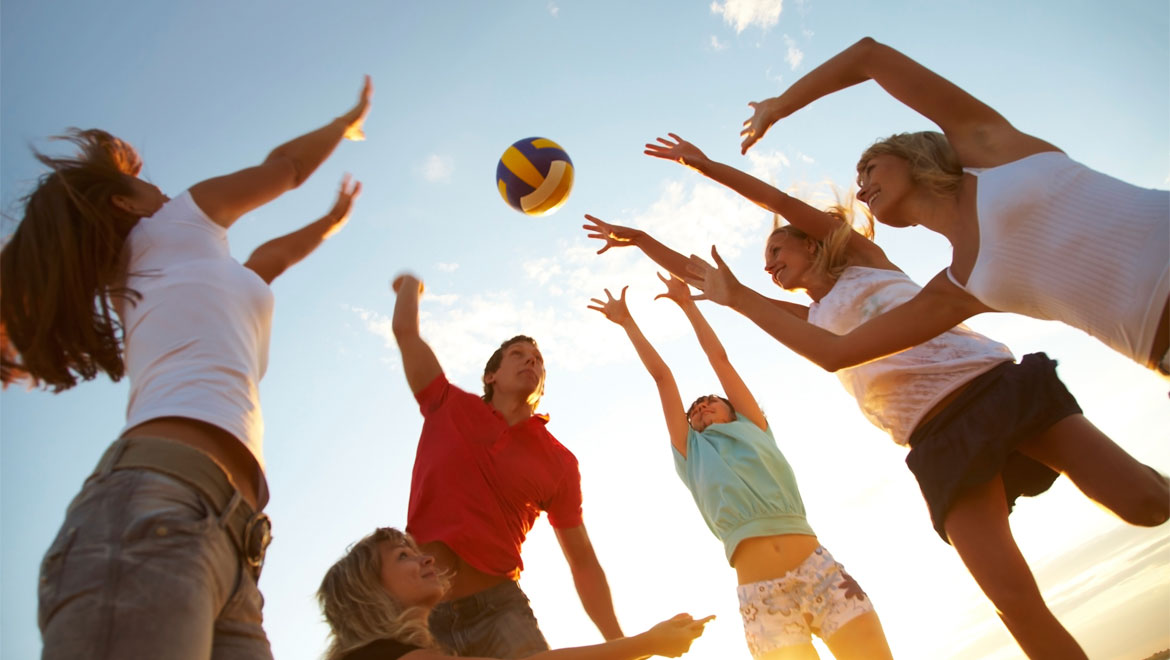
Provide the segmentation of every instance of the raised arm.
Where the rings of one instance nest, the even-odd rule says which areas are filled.
[[[418,322],[418,301],[423,289],[422,282],[409,273],[395,277],[392,287],[397,296],[392,321],[392,329],[401,352],[406,378],[412,392],[416,394],[428,385],[442,373],[442,369],[431,348],[420,336]]]
[[[842,224],[839,219],[800,200],[787,194],[749,174],[726,164],[711,160],[697,147],[673,133],[668,133],[669,138],[657,137],[657,143],[646,143],[644,154],[651,156],[680,163],[729,188],[760,207],[784,217],[787,221],[816,240],[824,240]],[[851,260],[859,265],[881,268],[895,268],[878,245],[856,231],[850,239]]]
[[[269,284],[286,270],[308,256],[328,238],[340,230],[348,220],[353,201],[361,192],[361,182],[352,182],[348,173],[343,179],[334,206],[327,214],[298,230],[269,241],[256,248],[244,265],[254,271]]]
[[[679,657],[687,652],[695,639],[702,635],[705,625],[716,617],[710,616],[695,620],[691,615],[683,613],[662,622],[642,633],[609,641],[603,644],[546,651],[529,656],[529,660],[638,660],[650,656]],[[449,660],[449,656],[430,650],[417,650],[403,655],[401,660]],[[466,660],[492,660],[487,658],[469,658]]]
[[[754,111],[741,132],[743,153],[762,137],[773,124],[822,97],[853,85],[872,79],[895,98],[937,124],[954,147],[962,164],[968,166],[993,166],[1039,151],[1056,150],[1052,145],[1017,130],[1000,114],[953,83],[892,48],[866,37],[809,72],[780,95],[757,103],[748,103]]]
[[[597,557],[584,525],[575,527],[555,530],[557,539],[568,564],[583,608],[606,640],[618,639],[624,636],[615,614],[611,593],[604,571]]]
[[[645,337],[629,313],[625,300],[625,294],[628,287],[623,287],[620,298],[614,299],[608,289],[604,290],[608,300],[592,299],[589,308],[602,313],[606,318],[622,327],[633,345],[641,361],[654,380],[657,386],[671,444],[684,458],[687,453],[687,439],[689,428],[684,407],[673,374],[657,352]]]
[[[349,111],[324,126],[276,147],[261,164],[226,175],[206,180],[191,187],[190,192],[197,205],[214,221],[224,227],[229,227],[242,215],[270,201],[303,183],[332,152],[343,137],[353,140],[363,140],[362,125],[369,108],[373,90],[370,79],[367,75],[358,101]]]
[[[691,265],[690,259],[664,245],[642,230],[610,224],[586,213],[585,218],[591,222],[582,227],[591,232],[587,237],[605,241],[605,245],[597,251],[599,255],[614,247],[636,246],[656,263],[676,277],[692,284],[690,272]],[[768,299],[773,304],[803,318],[807,316],[807,307],[790,302],[774,299]]]
[[[672,300],[680,306],[693,328],[701,346],[717,376],[726,395],[735,410],[746,417],[761,429],[767,429],[767,421],[758,403],[736,370],[730,362],[725,348],[695,303],[686,284],[676,277],[664,277],[659,273],[659,277],[667,287],[667,292],[658,295],[655,299],[664,298]]]
[[[838,335],[800,319],[771,304],[769,300],[741,284],[712,247],[712,256],[716,265],[712,266],[697,256],[692,256],[692,275],[709,300],[735,309],[786,346],[831,372],[896,353],[929,340],[976,314],[992,310],[969,296],[955,295],[957,289],[942,272],[915,296],[901,305],[871,319],[844,335]]]

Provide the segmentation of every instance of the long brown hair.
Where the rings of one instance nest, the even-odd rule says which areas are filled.
[[[387,543],[394,547],[406,546],[418,551],[417,547],[410,536],[394,528],[379,528],[349,548],[346,554],[328,570],[317,592],[317,598],[331,632],[331,640],[325,655],[326,660],[334,660],[353,650],[380,639],[391,639],[425,648],[435,648],[436,644],[429,630],[425,616],[419,616],[418,608],[406,608],[386,591],[381,585],[381,544]]]
[[[132,146],[100,129],[72,129],[58,138],[74,143],[78,153],[69,157],[52,157],[34,150],[35,157],[51,170],[40,177],[34,190],[22,199],[25,214],[0,254],[0,378],[4,385],[18,381],[63,391],[104,371],[115,382],[125,374],[122,352],[122,327],[112,313],[113,300],[119,296],[132,302],[140,297],[137,292],[119,287],[119,258],[125,238],[139,218],[112,205],[111,196],[132,194],[131,180],[141,171],[141,159]]]

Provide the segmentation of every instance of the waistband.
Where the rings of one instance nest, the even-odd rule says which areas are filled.
[[[265,513],[254,510],[237,489],[226,472],[215,459],[200,450],[180,442],[163,438],[128,437],[115,441],[100,459],[94,474],[100,476],[116,470],[143,469],[165,474],[186,484],[202,495],[213,508],[243,560],[258,578],[263,563],[266,549],[271,541],[271,521]]]
[[[444,615],[460,617],[472,616],[483,611],[493,609],[500,604],[518,600],[528,603],[528,599],[516,581],[508,580],[473,594],[449,601],[439,603],[433,610]]]

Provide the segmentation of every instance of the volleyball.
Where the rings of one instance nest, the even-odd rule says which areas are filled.
[[[572,163],[566,152],[556,143],[546,138],[534,137],[517,141],[507,148],[498,163],[496,176],[499,193],[510,206],[526,215],[540,216],[552,213],[566,202],[573,184],[574,172]]]

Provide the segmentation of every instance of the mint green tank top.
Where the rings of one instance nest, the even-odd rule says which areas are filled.
[[[735,421],[711,425],[701,433],[691,429],[688,434],[686,458],[671,446],[677,473],[691,493],[708,527],[724,544],[729,564],[739,542],[748,538],[786,534],[815,535],[807,521],[803,504],[792,468],[776,446],[770,427],[763,430],[738,413]]]

